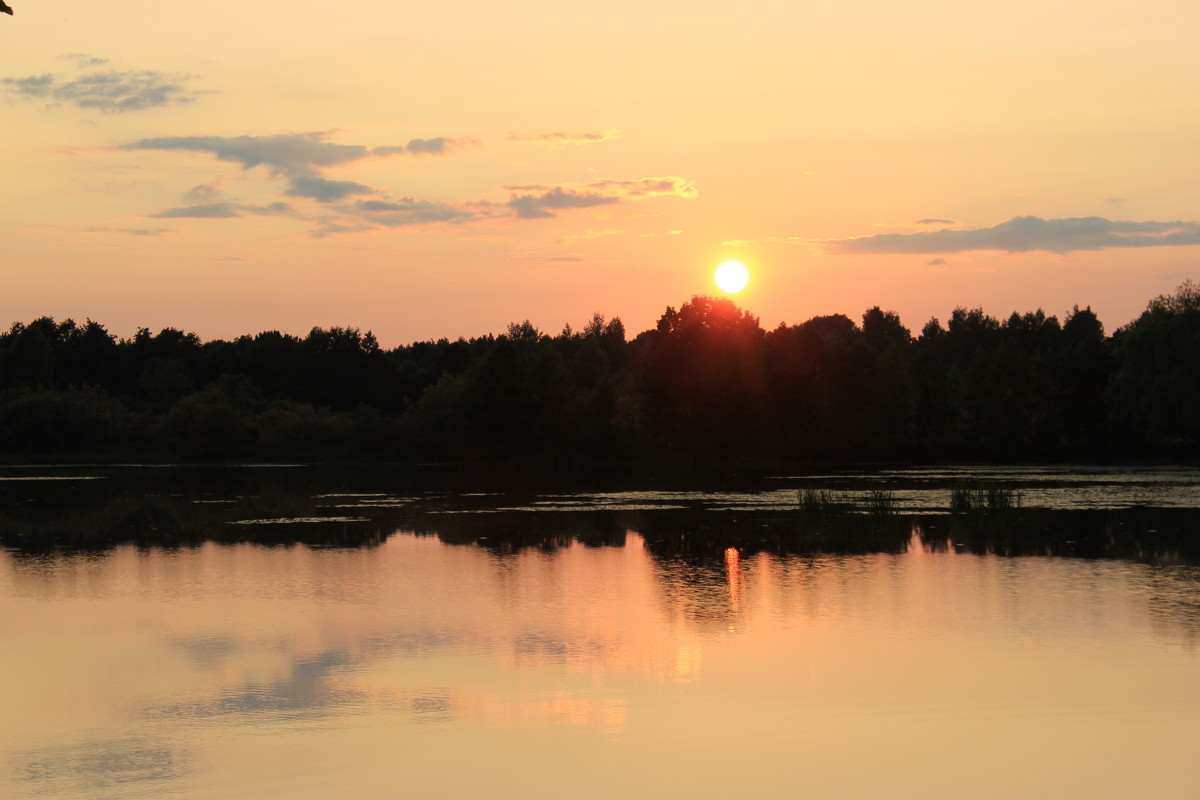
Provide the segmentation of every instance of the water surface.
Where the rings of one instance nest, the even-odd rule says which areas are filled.
[[[402,478],[332,477],[303,470],[149,474],[98,469],[48,476],[91,480],[7,481],[0,510],[0,796],[8,798],[464,798],[656,797],[1191,798],[1200,794],[1194,739],[1200,728],[1200,571],[1194,556],[1195,472],[1030,470],[979,475],[960,471],[774,476],[707,488],[605,486],[543,491],[508,486],[454,487]],[[882,485],[904,500],[899,514],[804,517],[789,498],[808,485],[861,494]],[[948,482],[980,478],[1019,486],[1025,495],[1021,514],[962,517],[944,508]],[[37,470],[8,470],[6,477],[40,477]]]

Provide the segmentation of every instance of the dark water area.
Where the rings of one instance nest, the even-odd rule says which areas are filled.
[[[922,798],[1191,798],[1200,793],[1200,769],[1192,753],[1200,712],[1200,471],[1187,468],[951,468],[705,476],[464,474],[447,468],[337,468],[282,464],[251,467],[10,467],[0,469],[0,791],[4,798],[358,798],[765,797]]]
[[[283,464],[246,466],[65,466],[0,468],[0,544],[20,555],[75,549],[99,550],[125,543],[146,547],[196,546],[205,542],[342,547],[377,547],[398,530],[437,537],[448,544],[475,544],[492,550],[551,549],[578,542],[591,546],[619,546],[629,529],[640,532],[653,550],[671,554],[721,552],[732,546],[745,553],[902,553],[917,539],[926,548],[985,554],[1129,559],[1151,563],[1200,563],[1200,470],[1181,468],[927,468],[874,471],[850,470],[799,475],[725,474],[572,474],[435,467],[343,467]],[[953,492],[972,487],[997,487],[1014,499],[1012,508],[954,510]],[[835,499],[824,509],[805,507],[805,494],[822,493]],[[884,508],[871,505],[882,496]]]

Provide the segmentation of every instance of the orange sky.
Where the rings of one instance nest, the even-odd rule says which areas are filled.
[[[798,2],[647,0],[469,2],[415,5],[373,0],[182,4],[129,0],[120,5],[23,0],[0,23],[0,97],[5,123],[0,324],[45,315],[97,319],[118,336],[171,324],[213,339],[274,328],[302,334],[314,325],[372,328],[385,345],[493,332],[526,317],[548,333],[585,322],[594,311],[622,318],[631,334],[652,326],[665,307],[714,289],[711,271],[729,257],[746,262],[753,280],[737,300],[769,326],[840,311],[856,318],[870,305],[896,310],[913,329],[961,304],[999,315],[1041,307],[1060,316],[1076,304],[1093,306],[1110,331],[1198,270],[1200,150],[1200,47],[1200,4],[1188,2]]]

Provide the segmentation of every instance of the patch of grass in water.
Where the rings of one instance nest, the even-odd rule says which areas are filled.
[[[1009,487],[998,485],[983,485],[962,484],[951,487],[950,508],[952,512],[966,513],[984,511],[1009,511],[1019,509],[1022,503],[1022,494]]]
[[[826,490],[805,489],[797,491],[798,503],[801,511],[806,514],[815,516],[852,510],[853,504],[844,495]]]
[[[883,516],[896,514],[896,500],[892,491],[881,489],[872,489],[867,492],[865,499],[860,501],[841,493],[825,490],[805,489],[797,491],[798,503],[802,513],[812,516],[852,513],[864,511],[872,515]]]
[[[885,489],[871,489],[868,493],[865,504],[865,508],[870,514],[878,516],[889,516],[895,514],[897,510],[896,500],[893,492]]]

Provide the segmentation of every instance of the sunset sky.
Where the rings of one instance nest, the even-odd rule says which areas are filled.
[[[45,315],[100,320],[117,336],[174,325],[212,339],[273,329],[304,335],[313,325],[372,328],[384,345],[486,334],[527,318],[547,333],[585,323],[594,311],[622,318],[632,336],[696,293],[716,293],[712,270],[728,258],[746,263],[752,282],[735,300],[769,327],[836,312],[857,318],[873,304],[895,310],[913,331],[960,306],[1066,314],[1074,304],[1091,305],[1110,331],[1134,318],[1151,298],[1200,273],[1200,1],[961,2],[646,0],[401,3],[373,0],[174,3],[13,0],[14,17],[0,17],[0,105],[5,123],[0,210],[0,326]]]

